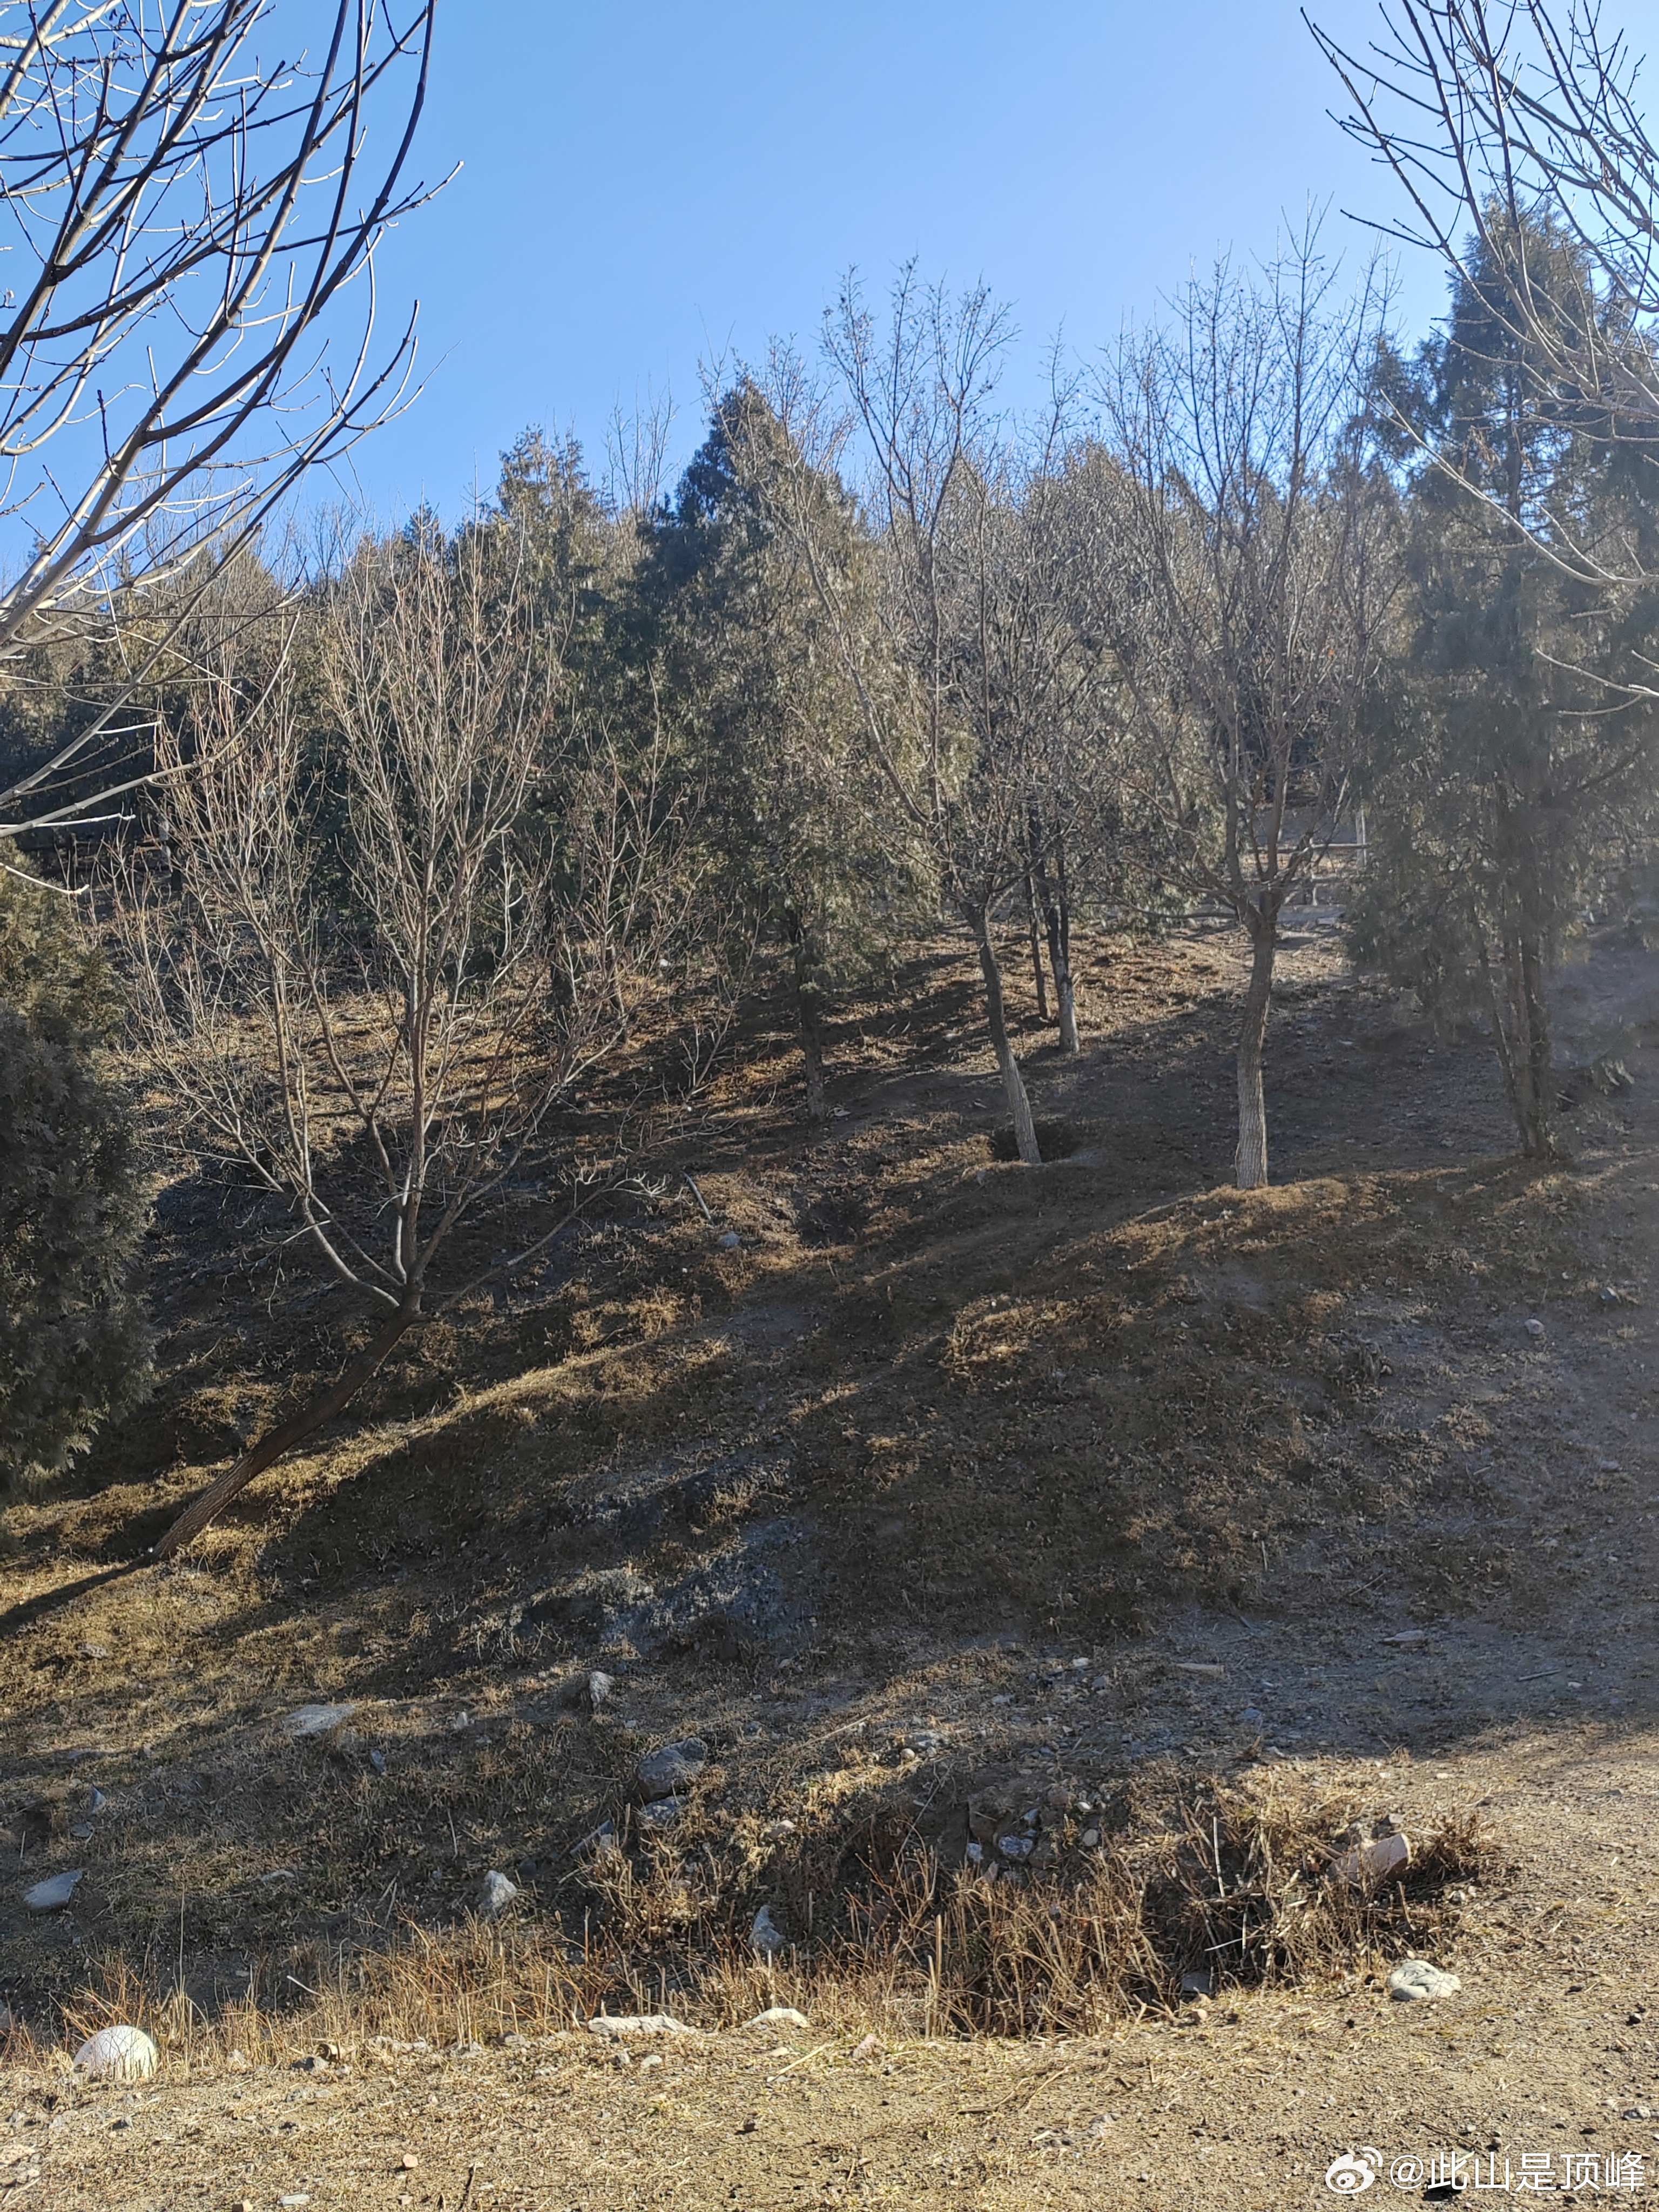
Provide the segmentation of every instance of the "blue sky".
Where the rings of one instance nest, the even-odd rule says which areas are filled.
[[[358,449],[358,494],[385,520],[426,498],[450,514],[495,482],[499,452],[529,422],[574,430],[597,459],[612,406],[669,386],[678,407],[673,451],[683,460],[701,432],[700,359],[758,354],[774,332],[815,343],[821,310],[849,264],[878,288],[908,255],[957,285],[982,277],[1014,307],[1023,339],[1009,373],[1012,399],[1035,399],[1045,344],[1057,332],[1086,357],[1221,249],[1268,252],[1283,216],[1329,200],[1328,242],[1359,258],[1367,241],[1340,211],[1394,212],[1392,185],[1327,118],[1337,91],[1290,0],[653,0],[571,7],[550,0],[444,0],[435,84],[422,145],[425,173],[465,164],[450,190],[386,243],[380,266],[387,313],[420,296],[425,392],[406,416]],[[1421,329],[1444,299],[1438,267],[1407,254],[1399,270],[1401,319]],[[1376,0],[1322,0],[1313,12],[1340,36],[1363,40],[1378,21]],[[1659,47],[1659,0],[1627,0],[1621,12],[1638,49]]]

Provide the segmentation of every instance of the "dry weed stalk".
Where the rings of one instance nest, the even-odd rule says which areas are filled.
[[[1417,1844],[1409,1870],[1382,1887],[1343,1880],[1331,1838],[1352,1814],[1346,1805],[1304,1806],[1218,1786],[1182,1801],[1165,1823],[1097,1851],[1068,1874],[1016,1879],[944,1866],[907,1817],[886,1810],[807,1836],[787,1866],[761,1869],[736,1847],[684,1851],[657,1837],[632,1861],[617,1851],[600,1857],[565,1917],[429,1930],[408,1923],[386,1944],[300,1950],[260,1963],[248,1996],[210,2021],[181,1986],[114,1958],[64,2011],[63,2027],[76,2039],[118,2018],[141,2026],[188,2061],[240,2050],[252,2060],[282,2061],[332,2044],[350,2053],[394,2044],[443,2046],[567,2032],[600,2012],[665,2011],[708,2029],[739,2026],[770,2005],[797,2006],[821,2028],[877,2027],[903,2037],[1097,2034],[1118,2019],[1176,2008],[1183,1975],[1206,1972],[1214,1989],[1303,1985],[1444,1944],[1458,1924],[1455,1885],[1480,1879],[1492,1855],[1473,1820],[1455,1819]],[[762,1894],[769,1893],[797,1939],[781,1959],[758,1958],[748,1934]]]

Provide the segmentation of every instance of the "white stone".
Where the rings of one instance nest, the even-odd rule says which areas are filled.
[[[777,2006],[769,2008],[745,2023],[745,2029],[781,2029],[787,2027],[810,2028],[811,2023],[807,2016],[793,2007]]]
[[[117,2024],[100,2029],[84,2043],[75,2054],[74,2065],[94,2079],[125,2082],[149,2079],[155,2074],[159,2062],[158,2047],[144,2032],[131,2025]]]
[[[1410,1866],[1412,1851],[1407,1838],[1401,1832],[1377,1838],[1342,1853],[1334,1862],[1333,1873],[1346,1881],[1382,1881]]]
[[[360,1709],[356,1703],[313,1704],[302,1706],[285,1716],[281,1724],[285,1733],[294,1741],[310,1741],[324,1735],[349,1718]]]
[[[787,1940],[771,1916],[769,1907],[763,1905],[757,1912],[751,1926],[750,1941],[755,1950],[763,1956],[769,1958],[778,1956],[787,1948]]]
[[[27,1910],[37,1912],[48,1912],[63,1909],[70,1904],[75,1888],[84,1877],[85,1869],[76,1869],[38,1882],[25,1893],[22,1902]]]
[[[1388,1985],[1391,1996],[1397,2001],[1422,2001],[1452,1995],[1462,1988],[1459,1977],[1437,1968],[1429,1962],[1408,1959],[1388,1975]]]
[[[612,2040],[659,2035],[697,2035],[701,2031],[679,2022],[666,2014],[643,2015],[611,2015],[601,2014],[590,2019],[588,2027],[590,2032]]]
[[[519,1887],[506,1873],[492,1869],[484,1875],[481,1887],[480,1911],[485,1917],[495,1917],[506,1910],[520,1893]]]

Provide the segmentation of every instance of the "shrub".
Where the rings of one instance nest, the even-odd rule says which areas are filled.
[[[136,1256],[149,1209],[130,1104],[107,1072],[106,1049],[118,1008],[107,964],[86,942],[68,902],[9,870],[0,873],[0,1494],[37,1489],[88,1446],[100,1424],[141,1399],[150,1376],[151,1334],[134,1281]]]

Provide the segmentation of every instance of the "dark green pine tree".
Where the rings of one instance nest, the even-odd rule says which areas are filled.
[[[1543,379],[1504,315],[1503,273],[1478,259],[1455,289],[1446,328],[1409,362],[1385,362],[1382,393],[1403,422],[1397,453],[1410,483],[1406,510],[1408,611],[1383,733],[1368,878],[1353,910],[1357,949],[1414,987],[1434,1012],[1485,1014],[1524,1156],[1550,1158],[1558,1146],[1547,981],[1609,848],[1653,802],[1659,719],[1646,692],[1659,609],[1652,587],[1617,580],[1653,571],[1659,546],[1659,477],[1653,444],[1593,398],[1567,403]],[[1540,226],[1524,240],[1528,275],[1562,319],[1596,315],[1607,357],[1640,342],[1595,295],[1587,269],[1565,240]]]
[[[100,1424],[138,1402],[149,1383],[151,1334],[135,1280],[137,1255],[149,1210],[131,1108],[105,1066],[105,1051],[117,1011],[107,964],[83,943],[64,896],[25,880],[10,862],[0,875],[0,1493],[36,1489],[88,1446]]]
[[[819,554],[836,566],[836,589],[853,594],[868,588],[868,553],[853,505],[834,479],[811,475],[764,394],[746,380],[726,393],[653,537],[647,581],[676,702],[699,777],[702,837],[726,902],[785,962],[804,1066],[806,1115],[816,1121],[826,1115],[826,1017],[832,992],[885,969],[920,910],[917,859],[859,741],[858,701],[821,629],[822,617],[793,535],[782,527],[777,500],[787,472],[793,498],[808,497],[820,507]]]

